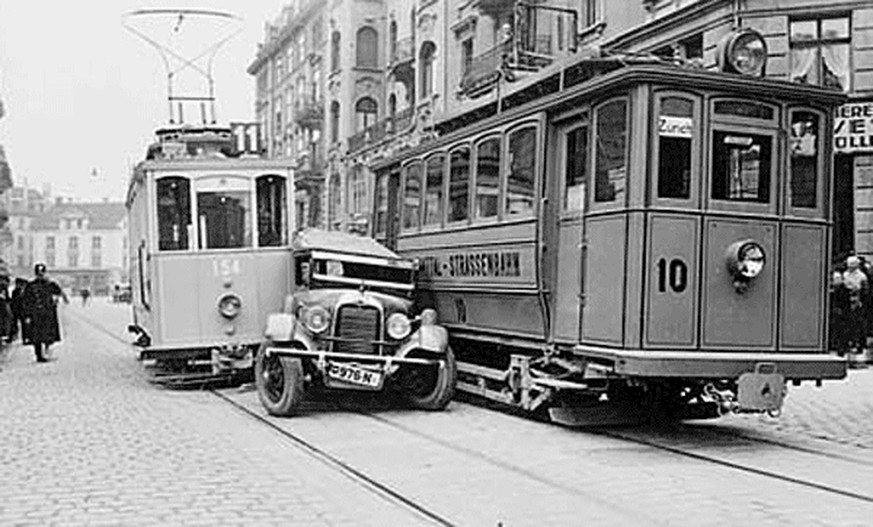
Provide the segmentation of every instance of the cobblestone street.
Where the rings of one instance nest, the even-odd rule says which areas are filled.
[[[572,525],[683,524],[692,516],[698,525],[866,525],[873,512],[873,452],[872,445],[873,369],[851,370],[848,381],[791,388],[781,419],[735,416],[669,431],[628,430],[616,435],[568,429],[456,402],[446,412],[428,413],[391,409],[361,414],[349,409],[318,408],[294,419],[267,419],[268,427],[239,410],[264,415],[255,393],[231,389],[221,390],[222,399],[207,391],[172,391],[150,386],[132,348],[121,344],[129,308],[99,299],[85,309],[76,303],[63,307],[63,343],[55,350],[56,362],[36,364],[29,348],[13,345],[0,360],[0,480],[0,525],[92,524],[275,525]],[[446,520],[424,517],[283,437],[283,432],[326,452]],[[750,443],[710,434],[727,431],[796,447],[791,451],[766,443]],[[737,471],[693,457],[711,456],[728,462],[741,461],[749,468]],[[649,448],[655,442],[694,450],[691,457]],[[760,471],[784,473],[784,479],[765,478]],[[822,487],[842,489],[840,494],[821,492]]]

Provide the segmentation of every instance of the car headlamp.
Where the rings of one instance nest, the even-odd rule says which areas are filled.
[[[767,58],[767,47],[763,36],[757,31],[747,28],[731,33],[722,42],[722,50],[720,56],[722,70],[746,75],[763,76]]]
[[[754,279],[760,275],[764,268],[766,261],[766,255],[762,246],[758,243],[752,240],[744,240],[733,243],[728,249],[726,256],[728,268],[738,282],[746,283]]]
[[[240,298],[236,294],[228,293],[219,298],[218,305],[218,310],[221,315],[222,316],[227,319],[233,319],[237,317],[241,311],[242,303]]]
[[[386,328],[388,334],[392,339],[399,340],[408,336],[411,331],[411,323],[408,317],[402,313],[394,313],[388,317]]]
[[[330,314],[326,309],[320,306],[314,306],[306,309],[303,316],[303,321],[308,330],[317,334],[321,333],[327,330],[330,324]]]

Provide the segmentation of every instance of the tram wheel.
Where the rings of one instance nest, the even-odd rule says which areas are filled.
[[[255,363],[255,380],[259,398],[261,402],[269,414],[277,416],[290,416],[295,414],[304,396],[304,374],[301,359],[273,355],[268,357],[264,351],[268,344],[263,344],[258,351]]]
[[[457,378],[457,367],[454,355],[451,348],[447,348],[442,365],[437,367],[408,366],[403,369],[400,378],[400,384],[404,396],[412,406],[419,409],[432,411],[444,409],[448,404],[454,395]]]

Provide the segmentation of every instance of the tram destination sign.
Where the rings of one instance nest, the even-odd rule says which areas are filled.
[[[417,255],[420,262],[420,277],[427,281],[452,282],[502,283],[524,284],[533,281],[533,256],[531,248],[504,248],[503,249],[439,250]]]
[[[834,133],[834,148],[837,153],[873,152],[873,101],[869,102],[858,102],[848,103],[837,108],[835,116]]]

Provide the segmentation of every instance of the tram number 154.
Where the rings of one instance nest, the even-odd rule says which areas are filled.
[[[674,293],[683,293],[687,287],[688,277],[688,268],[686,263],[680,258],[672,258],[669,262],[664,258],[660,258],[657,263],[658,285],[658,292],[662,293],[666,292],[668,286]]]
[[[236,275],[240,275],[240,260],[224,258],[226,259],[217,259],[212,261],[212,264],[214,276],[218,277]]]

